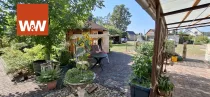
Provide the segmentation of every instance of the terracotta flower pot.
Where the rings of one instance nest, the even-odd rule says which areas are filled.
[[[167,92],[160,90],[158,90],[160,96],[166,96],[167,94]]]
[[[47,85],[48,90],[55,89],[56,87],[57,81],[55,80],[56,81],[48,82]]]

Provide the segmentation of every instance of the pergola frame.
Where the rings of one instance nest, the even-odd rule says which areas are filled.
[[[209,15],[204,18],[202,18],[191,20],[185,20],[193,10],[195,10],[208,7],[210,6],[210,3],[199,5],[197,4],[201,1],[199,0],[195,0],[195,1],[192,6],[192,7],[181,9],[165,13],[163,13],[162,7],[159,0],[136,0],[142,7],[155,21],[155,30],[154,47],[154,51],[152,63],[152,75],[151,73],[152,86],[150,92],[150,97],[157,97],[158,89],[157,87],[158,83],[157,81],[159,77],[163,70],[164,59],[167,57],[165,57],[164,48],[164,42],[167,38],[168,32],[170,30],[176,30],[184,27],[187,28],[193,28],[210,26],[205,24],[209,24],[210,22],[196,24],[203,20],[207,20],[210,19]],[[172,23],[166,23],[165,16],[177,14],[183,12],[187,12],[187,13],[183,19],[181,21]],[[193,24],[189,25],[181,26],[181,23],[192,22],[194,21],[198,21]],[[173,25],[176,24],[180,24],[176,27],[167,28],[168,25]],[[157,73],[157,67],[160,66],[160,72]]]

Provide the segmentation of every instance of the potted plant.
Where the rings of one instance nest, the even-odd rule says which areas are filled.
[[[41,72],[39,77],[38,75],[38,81],[42,83],[46,83],[47,85],[48,90],[56,88],[57,80],[58,79],[60,74],[60,70],[56,69],[48,69],[50,70],[42,71]]]
[[[83,36],[82,37],[77,39],[78,41],[74,44],[78,47],[79,47],[81,48],[76,51],[78,53],[77,58],[76,64],[76,68],[71,68],[73,69],[68,70],[65,76],[64,81],[65,84],[68,85],[73,88],[77,89],[78,85],[79,87],[83,87],[85,86],[89,83],[90,83],[94,80],[95,76],[94,72],[93,72],[89,70],[88,71],[89,65],[90,67],[88,60],[87,62],[89,55],[90,57],[90,47],[91,41],[88,33],[83,33]]]
[[[164,76],[160,76],[162,77],[159,77],[158,82],[158,91],[160,96],[167,96],[171,95],[171,91],[173,91],[174,85],[169,79],[169,77]]]
[[[129,84],[130,84],[131,90],[131,97],[149,97],[150,91],[151,78],[152,64],[153,47],[152,43],[142,43],[137,49],[137,53],[134,57],[133,59],[134,63],[132,66],[132,70],[133,72],[132,77]]]

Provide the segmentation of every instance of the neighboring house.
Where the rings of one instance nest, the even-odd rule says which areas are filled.
[[[135,31],[126,31],[126,32],[128,36],[127,40],[128,38],[128,41],[135,41],[136,39],[137,38],[135,33],[133,32]]]
[[[154,39],[155,34],[154,36],[155,30],[154,29],[150,29],[145,35],[146,36],[146,40],[151,41],[155,40]]]
[[[99,47],[103,49],[105,52],[109,52],[109,32],[103,27],[93,22],[88,22],[89,28],[77,29],[73,29],[69,30],[67,34],[66,35],[66,41],[70,44],[69,47],[69,51],[73,53],[75,53],[77,47],[75,47],[74,43],[77,42],[77,38],[80,37],[82,37],[82,33],[89,32],[90,36],[92,40],[92,45],[99,45]]]
[[[185,33],[190,35],[193,36],[197,36],[202,35],[202,31],[201,33],[198,29],[194,28],[192,28],[192,29],[185,31]]]
[[[137,36],[137,41],[141,42],[144,41],[142,33],[139,33]]]
[[[178,45],[179,41],[179,35],[173,34],[168,34],[168,40],[172,40],[175,41],[176,45]]]

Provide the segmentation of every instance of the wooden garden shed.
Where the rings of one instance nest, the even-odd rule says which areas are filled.
[[[73,29],[69,30],[67,34],[66,35],[66,41],[69,45],[69,51],[74,54],[75,54],[76,48],[73,44],[76,42],[77,42],[77,38],[80,37],[82,37],[82,33],[89,33],[90,36],[92,40],[92,45],[99,45],[99,47],[100,47],[104,50],[102,51],[109,52],[109,32],[104,27],[97,24],[91,21],[90,21],[88,22],[87,22],[89,26],[88,28],[78,29]]]

